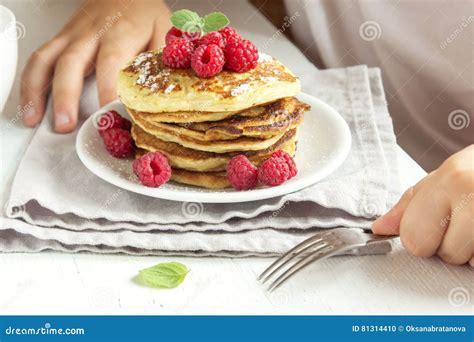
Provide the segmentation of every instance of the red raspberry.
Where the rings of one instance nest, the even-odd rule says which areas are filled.
[[[158,187],[165,183],[169,181],[171,177],[171,168],[169,164],[166,156],[159,152],[149,152],[144,155],[140,158],[134,161],[132,166],[134,172],[137,176],[142,184],[149,187]]]
[[[168,66],[175,69],[185,68],[189,68],[190,66],[194,48],[193,43],[184,39],[176,39],[170,44],[166,46],[163,50],[162,58],[164,63]]]
[[[238,72],[245,72],[249,70],[254,69],[257,65],[259,57],[258,51],[256,47],[248,40],[237,41],[231,42],[227,44],[225,50],[226,68]]]
[[[268,186],[275,186],[280,185],[290,178],[290,171],[288,166],[286,162],[283,158],[278,158],[270,157],[262,163],[258,171],[258,180],[262,183]]]
[[[246,190],[254,188],[257,184],[258,178],[258,169],[248,160],[246,156],[242,155],[237,155],[230,160],[227,167],[227,177],[234,189],[239,190]]]
[[[216,45],[213,44],[209,45],[202,45],[197,48],[194,53],[192,57],[191,65],[193,69],[199,77],[210,77],[219,73],[222,69],[225,63],[223,50]]]
[[[103,136],[104,131],[113,128],[120,128],[129,132],[131,128],[131,122],[118,114],[115,110],[112,110],[102,114],[97,121],[97,128],[100,135]]]
[[[167,45],[169,45],[174,41],[178,39],[183,38],[183,32],[178,29],[175,27],[171,27],[168,31],[165,37],[166,46]]]
[[[134,142],[131,136],[130,132],[119,128],[112,128],[103,132],[103,140],[106,148],[109,153],[113,156],[117,158],[124,158],[129,156],[133,154],[134,150]]]
[[[226,44],[233,42],[242,40],[242,37],[238,34],[236,30],[231,27],[228,26],[218,31],[222,36],[223,37]]]
[[[290,176],[289,179],[293,178],[298,172],[295,161],[294,160],[288,153],[282,150],[279,150],[274,152],[271,156],[271,157],[280,158],[284,159],[287,164],[289,168],[289,172]]]
[[[185,39],[194,43],[200,38],[200,32],[183,32],[175,27],[172,27],[167,33],[165,39],[166,45],[170,45],[173,42],[178,39]]]
[[[222,49],[225,47],[225,41],[222,35],[218,32],[210,32],[199,39],[198,44],[198,46],[203,45],[209,45],[214,44],[218,46]]]

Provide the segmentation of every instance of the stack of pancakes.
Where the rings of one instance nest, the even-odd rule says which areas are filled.
[[[217,189],[231,186],[226,177],[227,162],[235,155],[244,154],[257,166],[276,150],[283,150],[294,156],[296,149],[296,135],[298,126],[302,123],[304,113],[310,107],[294,97],[301,90],[298,78],[274,58],[261,54],[257,68],[244,73],[224,71],[210,78],[200,78],[190,69],[170,69],[163,64],[160,50],[140,54],[119,74],[118,93],[133,121],[132,136],[138,148],[137,157],[151,151],[158,151],[166,155],[173,170],[172,180],[186,184]]]

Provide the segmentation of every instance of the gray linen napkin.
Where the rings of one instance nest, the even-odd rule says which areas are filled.
[[[47,249],[75,252],[83,250],[104,253],[207,255],[240,256],[280,254],[318,229],[341,226],[369,228],[372,220],[393,205],[400,192],[393,129],[387,109],[379,70],[358,66],[343,69],[319,70],[308,70],[302,78],[303,90],[323,100],[338,110],[348,123],[352,133],[352,149],[348,158],[339,169],[323,181],[299,192],[272,199],[236,204],[206,204],[187,202],[183,203],[150,198],[120,189],[97,178],[82,165],[74,151],[75,134],[57,135],[52,132],[51,123],[45,120],[38,129],[19,166],[0,226],[0,251],[39,251]],[[82,121],[98,108],[94,79],[87,81],[81,103]]]

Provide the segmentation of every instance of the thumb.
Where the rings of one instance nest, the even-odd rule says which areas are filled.
[[[396,205],[384,215],[379,218],[373,222],[372,227],[373,233],[383,235],[399,235],[400,222],[401,222],[404,213],[416,192],[417,192],[431,180],[432,180],[434,175],[435,175],[436,171],[433,171],[413,186],[406,190]]]
[[[396,205],[390,210],[385,214],[377,219],[373,222],[372,229],[373,233],[383,235],[398,235],[401,220],[404,213],[414,195],[415,191],[413,185],[404,193]]]

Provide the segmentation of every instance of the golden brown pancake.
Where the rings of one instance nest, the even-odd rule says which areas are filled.
[[[241,116],[256,116],[262,114],[265,109],[265,104],[238,111],[216,112],[195,111],[167,112],[158,113],[142,112],[137,111],[130,108],[126,109],[141,116],[148,121],[154,122],[177,123],[199,122],[214,121],[222,120],[238,114]]]
[[[230,183],[227,178],[226,172],[201,172],[191,171],[179,169],[173,169],[171,179],[176,182],[188,185],[196,186],[211,189],[222,189],[231,187]]]
[[[181,124],[172,124],[149,121],[144,117],[137,113],[132,113],[133,117],[139,117],[157,127],[171,131],[177,135],[189,137],[203,142],[207,141],[230,140],[244,136],[260,138],[270,138],[296,126],[300,124],[303,118],[303,112],[310,107],[294,98],[286,98],[277,101],[264,107],[264,111],[259,116],[242,116],[236,115],[230,118],[214,122],[191,123]]]
[[[189,123],[179,125],[190,130],[199,131],[204,135],[203,139],[208,141],[228,139],[235,139],[241,136],[257,137],[262,138],[269,138],[288,128],[293,128],[300,124],[303,118],[304,111],[308,110],[309,106],[293,97],[278,100],[264,107],[264,111],[259,116],[242,116],[238,114],[230,118],[224,120],[212,122]]]
[[[197,139],[186,134],[183,127],[182,132],[178,132],[174,129],[170,129],[166,125],[159,123],[151,123],[146,121],[142,118],[131,112],[129,113],[134,123],[151,135],[168,142],[173,142],[194,150],[219,153],[223,153],[237,151],[254,151],[266,149],[277,142],[291,127],[289,127],[279,134],[269,138],[241,137],[231,140],[227,140],[205,141]]]
[[[264,54],[260,54],[260,58],[256,68],[242,73],[233,72],[225,70],[209,78],[199,78],[192,69],[172,69],[165,66],[162,60],[161,50],[155,50],[140,54],[119,73],[118,84],[118,94],[123,104],[127,107],[136,111],[154,113],[165,113],[185,111],[190,112],[230,112],[241,111],[262,104],[272,102],[281,98],[295,96],[300,92],[300,82],[295,75],[276,59]],[[199,121],[191,118],[190,122]]]
[[[247,151],[223,153],[216,153],[192,150],[175,143],[163,141],[145,132],[138,125],[133,125],[132,130],[132,136],[137,147],[144,150],[152,152],[158,151],[166,155],[172,167],[194,171],[221,171],[226,169],[227,165],[231,158],[238,154],[243,154],[247,156],[251,162],[258,166],[276,150],[283,150],[287,152],[291,155],[294,155],[296,146],[296,129],[289,130],[282,138],[273,145],[266,149],[258,151]]]

